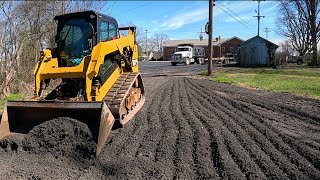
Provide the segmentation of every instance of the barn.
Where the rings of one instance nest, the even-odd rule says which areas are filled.
[[[271,65],[275,56],[275,52],[278,47],[279,46],[259,36],[255,36],[247,40],[243,43],[240,45],[240,49],[237,55],[238,59],[239,65],[243,67],[251,67],[264,66]]]

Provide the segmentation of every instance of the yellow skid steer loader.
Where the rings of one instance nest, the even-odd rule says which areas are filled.
[[[37,63],[34,70],[35,82],[35,98],[28,101],[10,101],[6,103],[2,116],[0,127],[0,139],[16,133],[26,134],[34,127],[46,121],[60,117],[68,117],[76,119],[88,125],[89,128],[97,145],[96,154],[99,155],[114,124],[123,125],[131,119],[143,105],[145,100],[143,82],[138,70],[138,47],[135,40],[135,27],[118,28],[117,22],[114,18],[92,11],[84,11],[57,16],[53,19],[57,21],[56,48],[41,51],[41,57]],[[51,79],[61,79],[61,83],[49,93],[45,93]],[[127,32],[127,36],[122,36],[122,32]]]

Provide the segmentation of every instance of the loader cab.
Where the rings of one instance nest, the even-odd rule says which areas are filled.
[[[56,40],[57,48],[57,56],[59,59],[59,66],[62,67],[71,66],[75,66],[79,65],[84,57],[90,55],[92,51],[93,47],[102,41],[107,41],[118,38],[118,25],[115,19],[111,17],[92,11],[84,11],[57,16],[53,19],[58,21]]]

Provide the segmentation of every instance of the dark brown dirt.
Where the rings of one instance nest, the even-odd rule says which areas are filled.
[[[146,102],[144,106],[134,119],[123,128],[113,131],[104,149],[99,157],[92,159],[90,133],[86,127],[69,118],[65,123],[62,119],[42,125],[30,132],[26,138],[7,139],[6,143],[0,144],[0,179],[301,179],[320,179],[320,101],[286,94],[266,92],[237,87],[206,80],[178,77],[149,77],[144,79],[147,95]],[[12,148],[12,143],[16,143],[21,149]],[[77,151],[77,144],[81,145],[83,151]],[[60,139],[62,134],[67,134],[64,138]],[[89,149],[83,146],[89,144]]]
[[[87,125],[83,123],[73,119],[66,117],[61,117],[43,123],[39,125],[30,131],[24,139],[22,143],[23,150],[27,151],[31,153],[39,154],[44,153],[50,153],[56,156],[67,156],[73,158],[77,160],[92,158],[95,154],[95,142],[91,139],[93,139],[90,131]]]

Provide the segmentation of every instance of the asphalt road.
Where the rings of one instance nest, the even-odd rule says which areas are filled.
[[[139,66],[141,74],[144,76],[171,76],[169,75],[178,76],[188,76],[197,74],[197,73],[202,71],[207,70],[207,64],[202,65],[198,64],[185,65],[183,64],[177,64],[177,66],[172,66],[170,61],[151,61],[147,62],[140,62]]]

